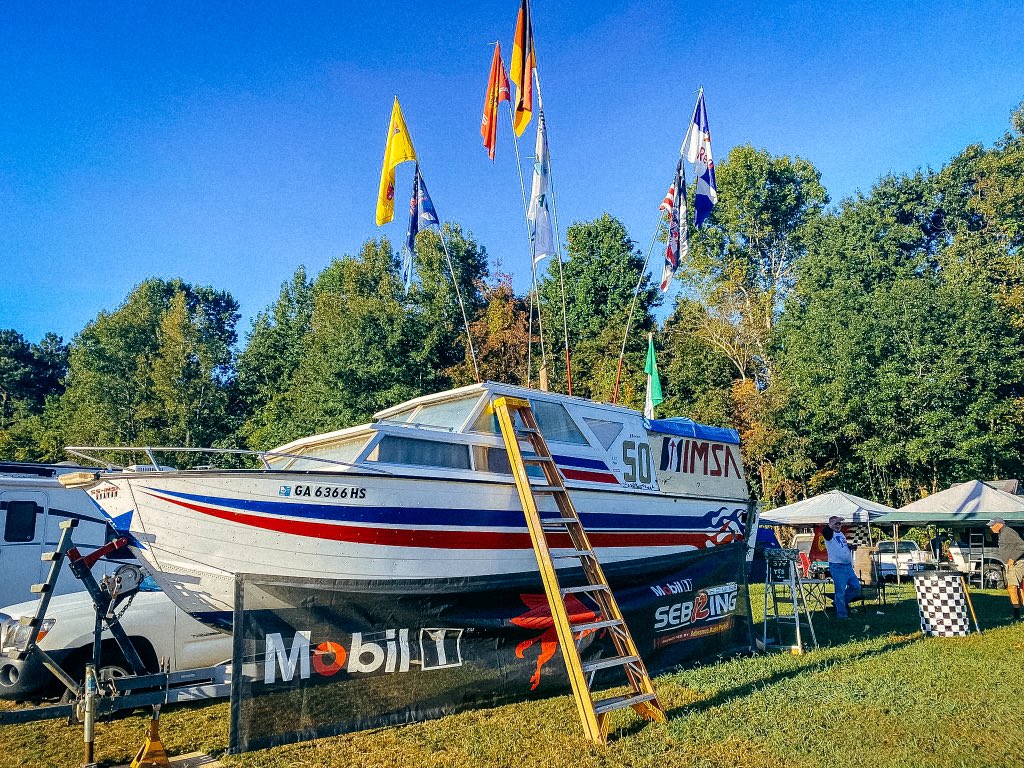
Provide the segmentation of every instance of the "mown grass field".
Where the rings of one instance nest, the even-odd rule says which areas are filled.
[[[225,702],[168,709],[162,717],[161,735],[171,755],[198,750],[220,757],[226,765],[260,768],[351,766],[482,766],[549,767],[612,766],[667,768],[674,766],[769,766],[801,768],[857,768],[861,766],[918,766],[934,768],[1024,766],[1024,623],[1012,624],[1006,593],[975,592],[975,603],[984,633],[961,639],[925,639],[919,634],[916,606],[912,598],[878,609],[871,605],[846,623],[815,614],[821,649],[801,656],[779,654],[731,660],[661,676],[655,682],[671,719],[667,726],[642,723],[630,713],[618,713],[610,746],[596,747],[582,739],[570,697],[469,712],[426,723],[348,735],[227,757],[228,706]],[[0,768],[80,765],[82,731],[59,721],[0,729]],[[142,711],[97,726],[97,756],[103,766],[129,762],[142,741],[147,719]],[[761,591],[751,590],[755,617],[761,613]]]

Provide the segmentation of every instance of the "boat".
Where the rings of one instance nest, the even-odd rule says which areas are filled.
[[[601,561],[610,569],[628,563],[633,570],[645,560],[741,541],[751,505],[735,430],[703,426],[687,419],[646,420],[639,411],[582,398],[499,383],[485,382],[417,398],[377,413],[371,423],[296,440],[271,451],[253,452],[263,465],[257,469],[173,469],[156,463],[161,448],[143,448],[153,465],[74,475],[64,482],[85,486],[162,588],[184,611],[212,626],[230,627],[237,574],[349,580],[378,586],[460,580],[468,586],[537,577],[537,564],[492,403],[499,396],[527,398]],[[77,456],[101,456],[107,448],[68,448]]]

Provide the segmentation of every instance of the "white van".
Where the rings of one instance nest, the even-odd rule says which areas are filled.
[[[61,532],[60,521],[76,518],[80,522],[73,532],[73,541],[82,554],[87,554],[105,543],[114,535],[103,514],[88,495],[80,489],[66,489],[56,480],[60,474],[84,469],[73,465],[0,462],[0,590],[0,606],[32,599],[31,585],[44,581],[50,564],[41,560],[42,553],[55,550]],[[64,563],[54,594],[77,592],[83,588]],[[93,570],[98,579],[110,566],[100,562]],[[126,550],[122,557],[131,557]]]

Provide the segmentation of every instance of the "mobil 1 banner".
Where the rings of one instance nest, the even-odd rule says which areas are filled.
[[[501,578],[400,581],[309,580],[242,574],[236,580],[235,644],[231,714],[231,750],[237,752],[328,735],[439,717],[474,707],[485,707],[568,692],[569,685],[551,616],[538,573]],[[750,649],[752,642],[749,601],[743,576],[744,544],[737,543],[605,569],[635,641],[652,673]],[[585,633],[580,643],[584,661],[617,655],[605,629]],[[585,594],[565,597],[574,624],[601,620],[597,607]],[[621,672],[604,671],[594,687],[622,684]],[[571,573],[562,586],[573,586]]]

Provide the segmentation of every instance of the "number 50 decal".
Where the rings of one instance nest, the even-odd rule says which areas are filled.
[[[622,459],[626,467],[623,477],[624,482],[638,482],[642,484],[650,484],[653,480],[651,451],[648,443],[636,443],[628,440],[622,442]]]

